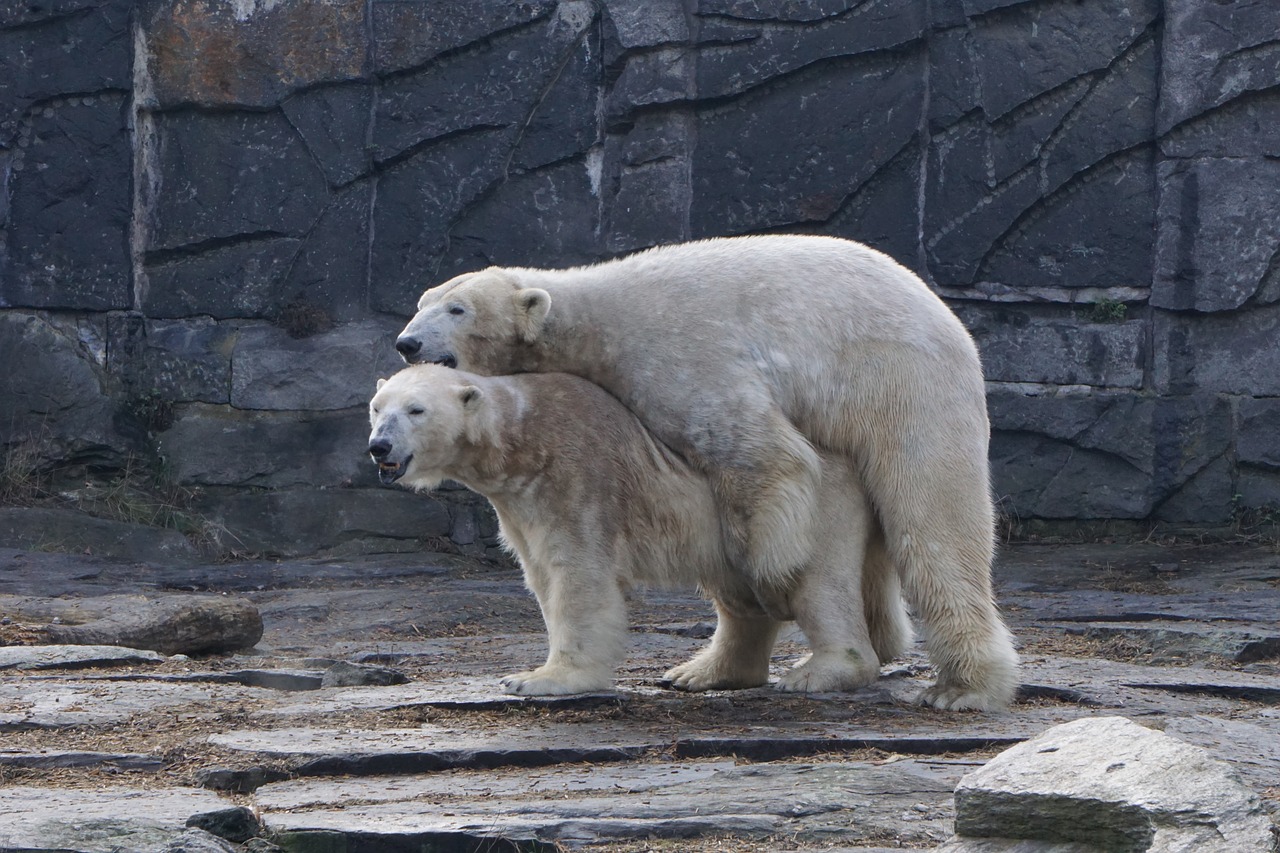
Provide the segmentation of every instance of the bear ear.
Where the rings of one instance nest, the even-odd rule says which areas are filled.
[[[474,406],[483,396],[481,389],[473,385],[463,385],[458,387],[458,398],[464,407]]]
[[[539,288],[525,288],[517,291],[514,297],[516,310],[516,327],[520,340],[525,343],[532,343],[537,340],[550,307],[551,299],[548,292]]]
[[[377,390],[381,390],[387,382],[387,379],[383,378],[378,378],[376,385]]]

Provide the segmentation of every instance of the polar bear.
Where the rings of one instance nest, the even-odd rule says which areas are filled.
[[[820,512],[816,527],[824,543],[813,560],[784,582],[765,589],[735,570],[724,552],[718,511],[708,479],[654,439],[633,414],[596,385],[565,373],[486,378],[433,365],[418,365],[380,382],[370,405],[370,453],[379,466],[380,480],[424,491],[448,477],[488,497],[498,514],[502,539],[515,552],[543,613],[549,637],[549,656],[541,668],[504,677],[503,686],[515,694],[562,694],[607,689],[624,655],[627,631],[625,592],[630,585],[698,585],[714,602],[720,619],[709,646],[690,661],[665,674],[675,687],[692,690],[764,685],[780,620],[795,619],[808,639],[812,653],[777,682],[784,691],[852,690],[876,680],[880,665],[901,653],[911,636],[897,574],[887,565],[873,517],[852,469],[837,458],[824,459],[819,486]]]
[[[434,362],[488,375],[561,371],[588,378],[622,401],[658,439],[711,478],[730,558],[760,584],[787,577],[819,548],[821,451],[849,461],[859,476],[885,534],[885,549],[919,618],[938,677],[921,701],[946,709],[990,709],[1010,703],[1017,688],[1017,654],[992,598],[993,514],[988,481],[988,425],[982,372],[976,347],[960,321],[919,278],[883,254],[852,241],[818,236],[775,235],[715,239],[652,249],[613,261],[565,270],[497,267],[462,275],[426,291],[395,346],[409,363]]]

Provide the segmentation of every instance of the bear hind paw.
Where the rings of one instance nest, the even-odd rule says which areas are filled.
[[[809,693],[853,691],[874,683],[879,675],[878,663],[873,656],[850,653],[845,654],[835,653],[815,653],[783,675],[775,685],[781,691]]]

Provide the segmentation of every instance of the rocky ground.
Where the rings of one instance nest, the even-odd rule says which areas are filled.
[[[442,555],[372,557],[355,560],[164,564],[13,550],[0,555],[0,700],[0,849],[113,851],[198,848],[184,828],[190,817],[246,806],[261,823],[249,828],[291,851],[563,849],[586,845],[609,851],[932,848],[953,835],[953,791],[961,777],[1007,747],[1073,718],[1120,715],[1203,747],[1230,763],[1274,815],[1280,812],[1280,561],[1274,547],[1122,545],[1019,545],[1003,548],[997,570],[1000,598],[1020,642],[1025,663],[1023,698],[1004,714],[948,713],[917,707],[911,700],[932,677],[921,650],[883,672],[879,684],[855,694],[794,696],[766,689],[691,695],[664,689],[659,675],[703,644],[714,626],[709,608],[692,594],[651,593],[634,603],[632,649],[615,693],[544,701],[502,695],[497,677],[539,663],[545,649],[540,615],[513,568]],[[75,618],[33,608],[38,598],[84,608],[105,601],[171,602],[208,594],[250,601],[262,616],[264,635],[252,651],[201,656],[129,655],[112,648],[32,646],[51,626]],[[804,651],[793,634],[776,650],[779,673]]]

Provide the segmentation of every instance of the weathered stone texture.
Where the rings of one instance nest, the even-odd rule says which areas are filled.
[[[1280,346],[1275,345],[1280,338],[1280,305],[1271,305],[1246,312],[1212,314],[1203,316],[1155,312],[1153,327],[1155,359],[1154,368],[1154,388],[1159,393],[1185,393],[1197,390],[1263,397],[1280,396]]]
[[[150,77],[149,106],[171,107],[184,105],[261,107],[274,106],[292,90],[324,82],[359,78],[366,72],[370,45],[365,23],[367,0],[226,3],[215,0],[145,1],[150,14],[146,24],[146,62]]]
[[[1280,209],[1280,162],[1261,158],[1177,160],[1161,163],[1156,262],[1151,302],[1161,308],[1210,312],[1238,309],[1257,295],[1267,279],[1276,275],[1276,260],[1280,255],[1280,220],[1273,214]]]
[[[226,485],[280,488],[303,486],[376,485],[376,472],[364,453],[368,438],[368,421],[365,407],[355,410],[300,412],[243,411],[221,406],[190,404],[180,407],[175,425],[158,436],[158,447],[178,482],[195,485]]]
[[[245,326],[236,336],[232,353],[231,404],[241,410],[338,410],[364,406],[373,395],[376,379],[388,377],[404,365],[394,351],[394,340],[402,325],[398,320],[347,324],[329,332],[302,339],[293,338],[283,329],[265,325]],[[363,443],[352,448],[362,452]]]
[[[1124,851],[1267,851],[1276,849],[1271,827],[1257,794],[1247,788],[1231,768],[1204,750],[1119,717],[1077,720],[1057,726],[1001,754],[962,779],[956,790],[956,840],[942,848],[949,853],[983,850],[981,839],[1085,845],[1085,849]]]
[[[1082,316],[1059,310],[1007,305],[985,306],[970,304],[955,305],[957,312],[977,341],[981,350],[986,378],[990,381],[1050,383],[1060,385],[1086,385],[1096,387],[1141,388],[1143,381],[1143,363],[1145,347],[1145,324],[1141,322],[1095,323]]]
[[[103,310],[128,307],[131,303],[131,263],[128,251],[131,210],[131,177],[132,161],[125,96],[115,93],[61,99],[48,104],[22,123],[15,152],[10,155],[5,182],[8,197],[7,239],[0,243],[0,306]]]
[[[730,234],[797,231],[855,238],[887,252],[946,295],[976,335],[991,383],[994,475],[1008,510],[1023,517],[1120,518],[1219,523],[1226,512],[1278,502],[1276,443],[1252,413],[1280,394],[1276,310],[1280,305],[1280,46],[1280,16],[1271,0],[1208,4],[1192,0],[819,0],[534,0],[514,4],[453,0],[57,0],[0,7],[0,308],[44,310],[58,377],[38,367],[27,318],[0,322],[0,344],[24,355],[2,408],[14,413],[4,444],[45,429],[50,456],[121,458],[159,432],[161,452],[189,485],[304,489],[370,480],[359,415],[374,375],[396,368],[387,342],[427,286],[489,264],[572,266],[663,243]],[[1041,418],[1107,418],[1131,405],[1135,431],[1094,424],[1072,433]],[[130,411],[176,404],[178,424],[143,423]],[[318,459],[298,460],[297,447],[315,445]],[[1221,434],[1196,431],[1199,416]]]
[[[1186,521],[1194,510],[1204,521],[1225,521],[1231,510],[1231,484],[1225,461],[1231,434],[1231,409],[1225,400],[1214,396],[1157,399],[1113,391],[1107,392],[1080,389],[1065,393],[1029,394],[1017,389],[997,388],[991,392],[995,493],[1005,509],[1032,517],[1061,518],[1147,518],[1154,515],[1164,520]]]

